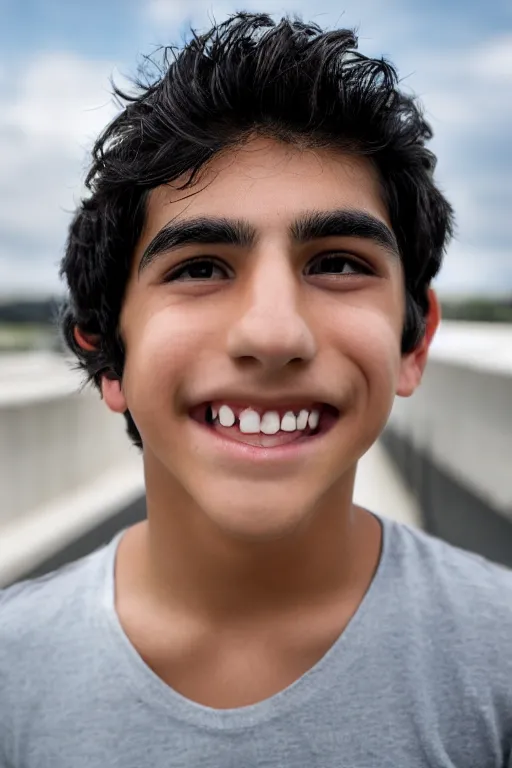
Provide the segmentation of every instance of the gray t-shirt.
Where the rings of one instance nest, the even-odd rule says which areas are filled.
[[[220,711],[194,703],[169,688],[143,661],[125,635],[113,606],[113,567],[118,535],[105,547],[36,581],[25,581],[0,592],[0,768],[231,768],[449,768],[512,768],[512,572],[413,529],[381,518],[384,528],[383,552],[376,575],[355,616],[330,651],[308,672],[282,692],[252,706]]]

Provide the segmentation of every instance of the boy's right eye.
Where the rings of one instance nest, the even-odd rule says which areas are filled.
[[[169,272],[165,278],[165,282],[173,282],[208,281],[214,279],[225,279],[230,276],[227,273],[227,268],[214,260],[207,258],[195,258],[179,265]]]

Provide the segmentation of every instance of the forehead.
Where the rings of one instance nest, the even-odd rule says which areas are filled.
[[[171,220],[206,216],[223,216],[248,221],[261,232],[287,229],[290,222],[303,210],[358,209],[371,214],[391,227],[377,171],[368,159],[326,149],[303,149],[270,139],[256,138],[241,147],[226,151],[214,157],[203,169],[193,186],[179,190],[188,178],[184,177],[170,184],[161,186],[152,191],[148,199],[145,230],[152,235]]]

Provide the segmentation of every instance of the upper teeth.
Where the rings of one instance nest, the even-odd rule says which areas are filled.
[[[318,427],[320,412],[314,409],[310,412],[304,409],[296,415],[291,411],[286,412],[281,419],[277,411],[267,411],[261,415],[251,407],[240,412],[239,423],[240,432],[247,434],[255,434],[261,432],[268,435],[276,434],[280,430],[287,432],[292,432],[298,430],[305,430],[308,424],[312,430]],[[228,405],[223,405],[219,408],[218,415],[219,423],[226,428],[235,425],[236,418],[232,409]],[[217,416],[216,410],[212,409],[213,419]]]
[[[218,417],[221,425],[227,427],[233,426],[236,420],[235,416],[231,408],[226,405],[222,405],[219,410]]]

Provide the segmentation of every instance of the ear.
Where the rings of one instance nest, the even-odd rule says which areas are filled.
[[[426,330],[423,338],[419,345],[411,352],[406,355],[402,356],[399,379],[396,394],[402,397],[410,397],[421,383],[422,378],[427,361],[430,346],[441,320],[441,310],[439,301],[435,292],[432,288],[428,288],[428,294],[429,308],[426,320]]]
[[[101,390],[103,399],[110,410],[117,413],[124,413],[127,409],[126,399],[122,390],[121,381],[117,379],[111,379],[106,376],[102,376],[101,383]]]

